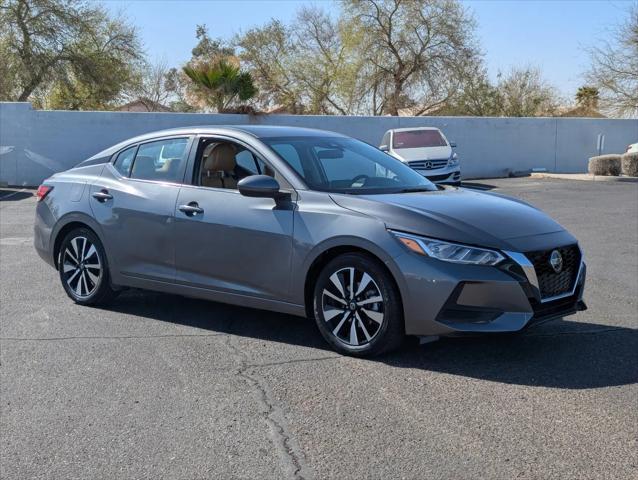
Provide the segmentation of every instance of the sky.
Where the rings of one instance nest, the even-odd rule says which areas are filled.
[[[545,79],[567,99],[573,98],[577,88],[583,84],[583,74],[589,65],[586,49],[609,37],[611,29],[625,20],[627,10],[631,4],[631,0],[573,0],[569,1],[511,0],[475,0],[462,2],[474,15],[478,25],[477,34],[490,76],[494,79],[499,71],[508,72],[512,67],[533,66],[541,68]],[[303,4],[318,5],[338,15],[338,6],[334,1],[270,0],[107,0],[102,2],[112,11],[124,13],[138,28],[150,61],[165,61],[170,66],[182,66],[190,57],[190,51],[196,43],[195,26],[203,23],[207,25],[211,36],[226,39],[275,18],[287,23],[293,19],[297,9]]]

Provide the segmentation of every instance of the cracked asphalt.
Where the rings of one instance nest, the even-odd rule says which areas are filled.
[[[39,259],[32,246],[32,227],[35,201],[30,192],[0,190],[0,475],[1,479],[238,478],[278,479],[421,478],[575,478],[638,479],[638,184],[547,180],[526,178],[477,181],[474,185],[519,197],[545,210],[579,238],[588,262],[587,312],[538,325],[523,334],[443,340],[420,347],[412,343],[397,353],[370,360],[341,357],[328,349],[311,322],[300,318],[138,290],[126,292],[107,308],[76,307],[65,295],[54,270]]]

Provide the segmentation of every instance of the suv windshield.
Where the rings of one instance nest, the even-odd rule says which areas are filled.
[[[402,131],[394,132],[393,139],[393,148],[397,149],[408,148],[437,147],[447,146],[447,143],[438,130],[413,130],[411,131]]]
[[[433,191],[438,189],[431,182],[398,160],[363,142],[351,138],[337,137],[296,137],[262,138],[262,140],[296,171],[311,189],[320,191],[357,194],[394,193],[413,191]]]

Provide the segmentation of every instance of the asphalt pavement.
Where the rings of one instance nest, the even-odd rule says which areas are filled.
[[[66,298],[55,271],[38,258],[32,244],[35,199],[30,191],[0,189],[0,479],[250,478],[383,479],[638,478],[638,184],[566,181],[524,178],[475,181],[472,186],[519,197],[546,211],[579,238],[588,264],[587,311],[533,327],[519,335],[447,339],[421,346],[411,344],[396,353],[369,360],[342,357],[328,349],[311,321],[284,315],[150,292],[127,291],[107,308],[79,307]]]

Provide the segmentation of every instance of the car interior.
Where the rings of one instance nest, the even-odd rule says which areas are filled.
[[[275,177],[274,170],[249,150],[242,146],[233,142],[210,139],[202,139],[199,144],[196,165],[195,184],[207,187],[216,188],[237,189],[237,185],[240,180],[248,176],[261,174]]]
[[[303,141],[293,139],[270,142],[269,145],[294,169],[302,176],[308,185],[317,190],[354,190],[364,188],[370,189],[377,188],[391,188],[396,187],[400,179],[396,172],[384,166],[365,157],[351,149],[330,141],[315,141],[309,144]]]
[[[129,176],[134,179],[141,179],[159,181],[180,182],[181,178],[183,165],[186,160],[186,149],[189,139],[183,138],[151,142],[140,145],[139,148],[133,147],[121,152],[115,162],[115,167],[122,175]]]

